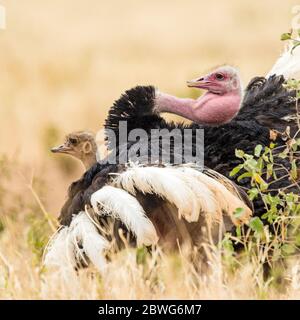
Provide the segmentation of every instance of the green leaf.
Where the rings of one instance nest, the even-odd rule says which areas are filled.
[[[262,158],[265,162],[270,162],[269,157],[265,154],[264,155],[263,153]]]
[[[283,33],[281,36],[281,40],[283,41],[292,39],[291,38],[291,33],[290,32],[288,33]]]
[[[273,172],[273,164],[269,163],[271,164],[267,164],[267,179],[271,177]]]
[[[255,156],[258,157],[260,156],[262,149],[263,148],[262,145],[261,146],[260,144],[256,146],[254,152]]]
[[[264,162],[262,158],[259,158],[257,162],[257,166],[259,170],[260,174],[261,174],[262,169],[263,171],[264,166]]]
[[[237,218],[241,218],[245,212],[244,208],[236,208],[234,212],[233,213],[234,217]]]
[[[251,201],[255,199],[259,193],[259,190],[257,188],[253,188],[248,191],[249,198]]]
[[[246,172],[244,173],[237,178],[237,181],[240,182],[240,180],[244,179],[242,178],[252,177],[252,173],[250,172]]]
[[[266,191],[268,188],[268,184],[262,180],[261,184],[260,182],[260,187],[261,191]]]
[[[291,164],[292,166],[291,171],[291,175],[293,179],[296,179],[298,175],[297,170],[296,160],[294,159]]]
[[[253,178],[257,183],[261,184],[263,181],[262,177],[258,174],[256,172],[253,176]]]
[[[269,154],[269,159],[272,164],[274,161],[273,154],[271,151]]]
[[[268,185],[259,174],[255,173],[253,176],[253,178],[258,184],[259,182],[260,188],[263,191],[267,189],[268,187]]]
[[[291,51],[291,55],[293,53],[294,49],[298,47],[300,45],[300,41],[297,41],[297,43],[295,43]]]
[[[225,251],[229,251],[226,253],[233,253],[234,251],[234,249],[232,241],[229,237],[231,236],[229,234],[225,234],[224,239],[222,241],[222,245],[225,250]]]
[[[250,169],[248,170],[256,171],[258,163],[255,159],[251,159],[251,158],[245,162],[245,165]]]
[[[243,168],[243,164],[241,164],[239,165],[234,168],[233,169],[230,173],[230,177],[234,176]]]
[[[264,227],[263,223],[260,219],[259,217],[253,217],[250,221],[249,225],[252,230],[259,234],[262,234],[264,229]]]
[[[287,157],[289,151],[288,148],[284,148],[286,149],[282,152],[278,154],[279,158],[284,159]]]
[[[243,150],[236,149],[235,152],[235,156],[238,158],[243,158],[243,157],[245,154]]]

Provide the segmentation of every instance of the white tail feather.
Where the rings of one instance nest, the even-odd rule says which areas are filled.
[[[83,260],[88,263],[85,259],[84,254],[88,257],[91,262],[96,266],[99,271],[103,271],[106,265],[103,255],[103,251],[108,248],[108,243],[106,239],[101,236],[91,220],[86,216],[85,212],[80,212],[79,214],[73,217],[70,227],[64,227],[60,229],[50,242],[46,250],[44,261],[44,265],[47,267],[53,267],[57,268],[61,271],[66,271],[70,273],[74,272],[76,266],[78,261]]]
[[[296,47],[292,52],[293,45],[291,41],[290,41],[288,45],[286,47],[284,52],[283,53],[276,62],[266,77],[268,77],[274,74],[278,75],[282,75],[287,79],[300,79],[300,47]]]
[[[127,227],[130,230],[137,236],[137,240],[138,244],[152,245],[156,243],[158,239],[156,231],[151,221],[147,218],[143,209],[137,200],[131,195],[125,191],[120,189],[115,188],[111,186],[104,186],[103,188],[92,194],[91,199],[91,204],[93,208],[96,213],[101,213],[101,209],[98,208],[98,204],[102,205],[104,210],[110,215],[121,220]]]
[[[213,194],[213,197],[217,206],[215,213],[215,218],[221,219],[223,212],[227,212],[234,224],[238,224],[248,222],[252,212],[248,206],[241,200],[239,195],[236,189],[228,179],[224,177],[219,175],[218,180],[207,175],[197,170],[186,167],[178,168],[183,171],[186,175],[190,175],[196,177],[210,189]],[[244,208],[244,213],[239,217],[235,217],[233,214],[237,208]]]
[[[124,189],[133,194],[138,190],[144,193],[151,193],[159,195],[163,197],[178,208],[179,214],[189,221],[197,221],[199,217],[200,212],[203,212],[208,220],[212,222],[221,219],[224,211],[228,213],[233,222],[236,224],[243,222],[247,222],[252,213],[248,206],[241,200],[237,191],[228,179],[224,178],[224,180],[212,178],[201,172],[193,168],[187,166],[171,167],[148,167],[136,166],[131,164],[127,170],[119,175],[113,180],[113,184]],[[236,208],[244,208],[244,214],[239,218],[235,218],[233,214]]]
[[[97,229],[85,212],[81,212],[74,217],[70,226],[70,234],[73,239],[75,245],[81,242],[82,249],[78,248],[76,253],[82,257],[83,251],[86,255],[99,271],[104,271],[106,266],[106,262],[103,253],[109,247],[109,243],[105,238],[100,235]]]
[[[68,271],[73,270],[76,265],[76,260],[74,254],[74,243],[70,242],[69,233],[69,227],[62,227],[56,234],[49,243],[47,247],[43,263],[46,267],[53,267],[58,268],[61,270],[66,270]]]
[[[147,193],[160,195],[178,208],[179,216],[183,216],[186,220],[190,222],[198,220],[201,206],[207,210],[206,205],[205,192],[210,192],[206,187],[204,193],[198,200],[195,196],[195,186],[191,187],[193,183],[186,178],[183,173],[177,172],[176,169],[168,167],[144,167],[131,165],[126,171],[116,176],[112,183],[116,186],[122,188],[135,195],[136,189],[145,194]],[[199,187],[203,189],[204,185]]]

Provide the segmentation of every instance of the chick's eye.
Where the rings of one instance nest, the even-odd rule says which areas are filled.
[[[224,78],[225,78],[223,74],[219,73],[216,73],[215,77],[216,79],[222,81],[220,80],[224,80]]]
[[[76,145],[78,142],[78,140],[74,138],[69,138],[69,143],[73,145]]]

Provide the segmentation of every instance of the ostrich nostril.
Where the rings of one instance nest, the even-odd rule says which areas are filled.
[[[198,81],[203,81],[205,79],[202,77],[197,80]]]

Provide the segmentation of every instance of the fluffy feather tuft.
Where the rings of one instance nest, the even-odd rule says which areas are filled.
[[[158,167],[150,166],[148,167],[135,165],[131,163],[125,171],[114,178],[111,183],[118,188],[122,188],[135,196],[137,190],[145,194],[155,194],[167,200],[178,208],[179,216],[183,216],[188,222],[198,221],[200,213],[204,214],[208,222],[220,221],[224,212],[228,214],[233,223],[237,225],[248,221],[253,211],[246,205],[235,185],[228,179],[220,175],[212,175],[211,171],[203,173],[194,168],[187,165],[174,167]],[[237,208],[244,208],[244,214],[237,218],[233,214]]]
[[[111,186],[105,186],[91,195],[91,204],[95,212],[99,214],[107,214],[121,220],[126,226],[130,230],[136,235],[138,244],[151,245],[157,243],[158,237],[155,229],[151,221],[147,218],[143,209],[137,200],[127,192],[121,189],[115,188]]]
[[[207,170],[205,174],[194,169],[186,167],[179,168],[187,175],[194,176],[207,186],[213,194],[213,197],[217,206],[215,213],[215,216],[218,220],[221,219],[223,214],[227,214],[235,225],[239,225],[242,223],[248,223],[250,218],[252,214],[252,210],[246,205],[241,196],[237,188],[230,180],[223,176],[211,170]],[[234,213],[237,208],[242,208],[244,213],[239,216],[235,216]]]
[[[71,237],[73,240],[74,244],[80,244],[81,248],[78,248],[76,252],[80,257],[84,259],[84,254],[88,257],[90,261],[94,264],[99,271],[103,272],[106,266],[106,262],[103,253],[109,247],[109,243],[105,238],[100,235],[97,229],[85,212],[81,212],[76,216],[74,217],[71,224],[69,228]]]
[[[179,216],[185,218],[188,222],[197,221],[200,213],[201,204],[199,203],[204,199],[203,195],[199,200],[195,196],[194,189],[183,174],[170,167],[155,167],[153,166],[145,167],[132,164],[127,168],[127,170],[115,177],[112,183],[118,188],[122,188],[135,195],[137,189],[144,194],[155,194],[167,200],[178,208]],[[206,208],[206,201],[202,201],[202,206]],[[209,192],[206,187],[205,192]]]
[[[104,271],[106,264],[103,254],[104,250],[108,248],[108,243],[106,239],[101,236],[91,220],[87,216],[85,212],[81,212],[74,216],[69,227],[63,227],[57,231],[55,235],[50,241],[45,251],[44,265],[50,268],[54,267],[68,274],[72,274],[76,268],[82,261],[87,265],[90,262],[85,259],[87,258],[94,264],[99,271]]]
[[[283,53],[276,62],[269,73],[268,73],[266,77],[270,77],[270,76],[275,74],[278,75],[282,75],[287,79],[300,79],[300,47],[297,47],[293,49],[294,44],[290,40],[288,44],[287,44]]]
[[[48,268],[57,268],[62,271],[66,271],[68,272],[72,270],[76,267],[76,260],[74,254],[74,244],[70,241],[69,232],[69,227],[63,227],[57,231],[50,241],[45,250],[45,252],[43,264]]]

